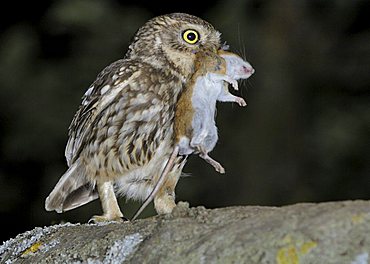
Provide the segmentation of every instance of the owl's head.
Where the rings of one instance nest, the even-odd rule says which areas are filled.
[[[173,68],[184,76],[192,74],[194,70],[195,55],[200,51],[205,51],[216,52],[221,48],[220,33],[209,23],[195,16],[182,13],[174,13],[156,17],[150,20],[139,29],[134,37],[133,42],[130,46],[126,58],[139,59],[158,67],[168,66]]]

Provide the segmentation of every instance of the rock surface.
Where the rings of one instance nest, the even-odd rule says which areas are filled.
[[[97,224],[65,224],[33,229],[5,242],[0,247],[0,263],[7,263],[252,263],[271,263],[286,264],[309,263],[335,263],[362,264],[369,263],[370,241],[370,201],[345,201],[314,204],[299,204],[281,207],[260,207],[256,206],[232,207],[209,210],[202,207],[189,208],[187,203],[180,202],[171,215],[158,216],[133,222]]]

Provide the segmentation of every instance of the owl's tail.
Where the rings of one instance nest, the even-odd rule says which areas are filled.
[[[78,159],[65,173],[60,179],[54,188],[45,201],[45,208],[47,211],[51,211],[55,210],[58,214],[75,208],[83,205],[98,198],[98,194],[96,188],[90,183],[85,175],[85,170]]]

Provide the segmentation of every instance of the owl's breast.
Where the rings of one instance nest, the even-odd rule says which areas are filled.
[[[86,166],[90,171],[89,175],[93,175],[93,179],[99,177],[105,177],[110,180],[118,179],[135,171],[151,171],[151,173],[143,173],[147,175],[153,175],[154,170],[159,169],[162,163],[159,159],[153,161],[158,154],[165,158],[170,155],[173,135],[174,109],[178,94],[182,87],[181,81],[177,78],[166,73],[161,73],[152,68],[148,69],[142,66],[140,75],[121,90],[111,104],[102,111],[95,124],[84,152]]]

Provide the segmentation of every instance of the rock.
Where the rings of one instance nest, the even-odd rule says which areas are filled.
[[[345,201],[314,204],[299,204],[281,207],[267,207],[251,206],[222,208],[210,210],[203,207],[190,208],[187,203],[180,202],[171,215],[158,216],[133,222],[96,224],[65,224],[33,229],[3,243],[0,249],[0,263],[7,263],[165,263],[272,263],[285,264],[308,263],[335,263],[364,264],[369,262],[370,242],[370,201]]]

